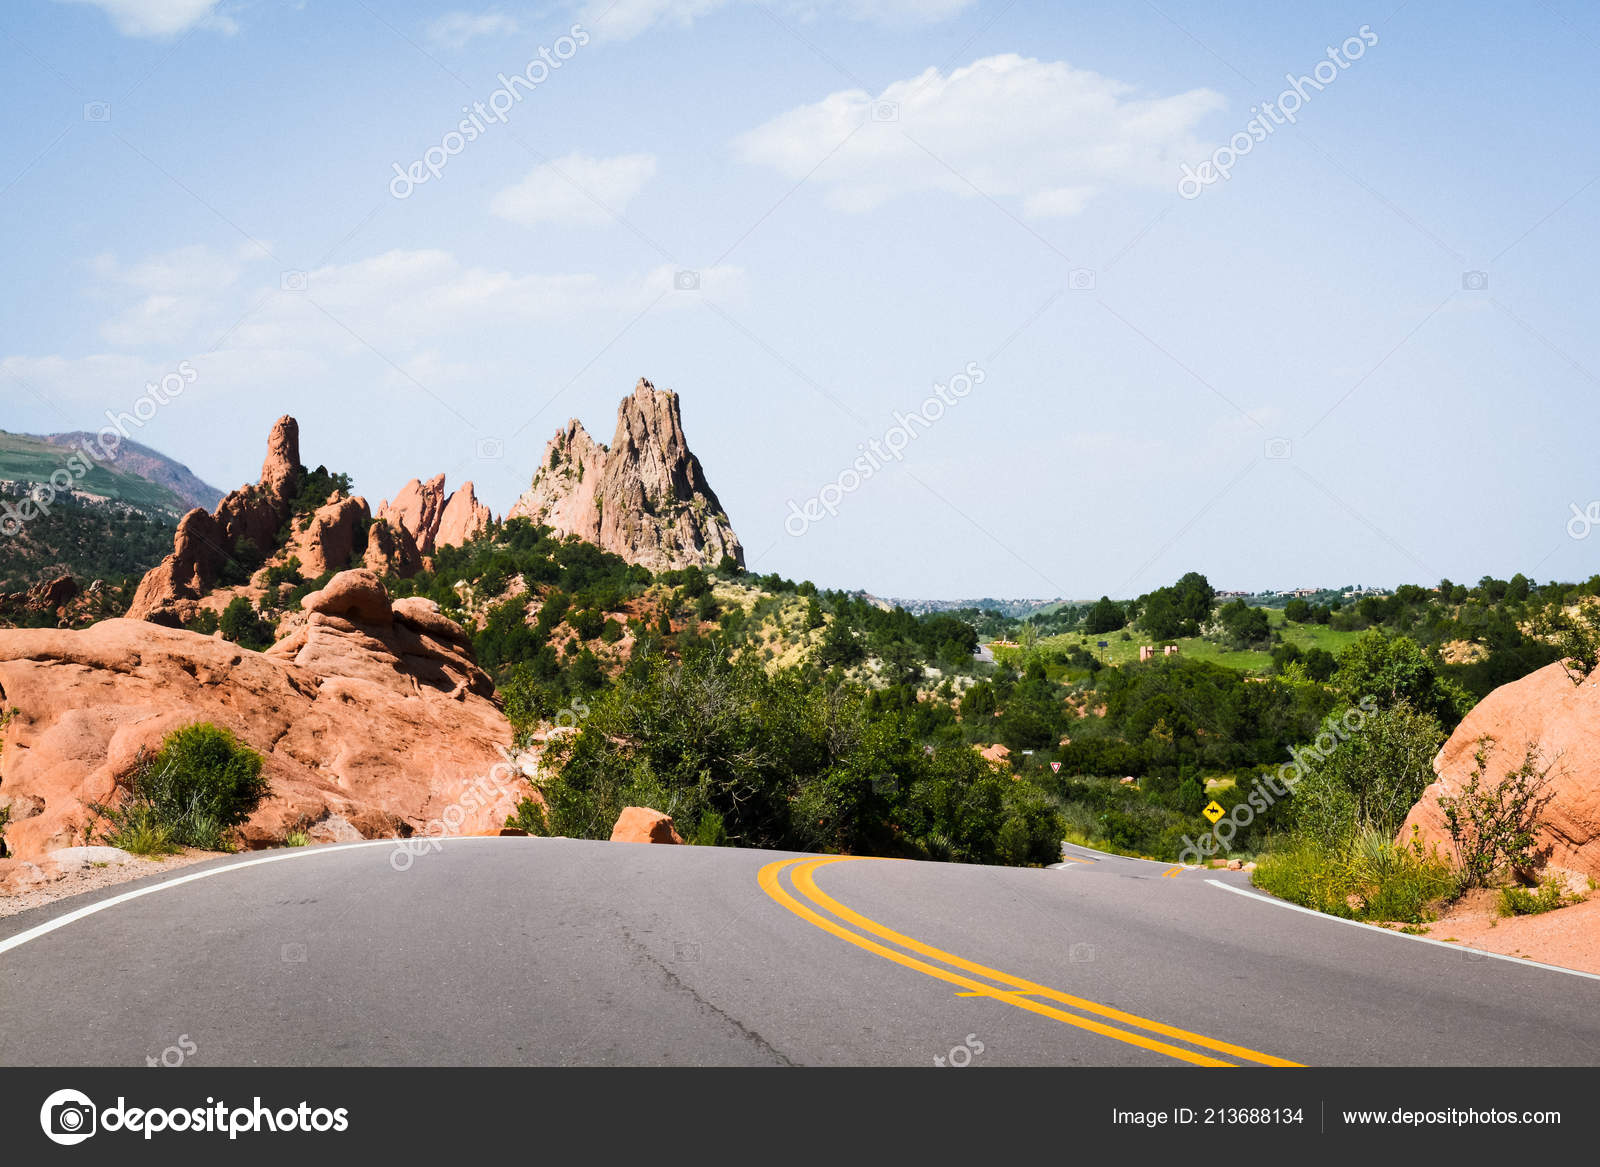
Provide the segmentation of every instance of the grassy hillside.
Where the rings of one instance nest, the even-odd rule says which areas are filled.
[[[190,500],[172,486],[151,481],[130,470],[135,464],[166,475],[188,493],[211,491],[183,467],[146,448],[126,444],[127,459],[96,464],[74,481],[70,492],[58,493],[45,513],[36,513],[16,532],[11,522],[0,536],[0,593],[21,591],[38,582],[69,573],[84,584],[99,579],[114,585],[139,577],[170,551],[177,520],[192,507]],[[13,509],[0,512],[9,516],[24,504],[33,486],[64,470],[74,474],[73,447],[31,436],[0,432],[0,504]]]
[[[114,466],[121,471],[169,489],[181,499],[187,508],[199,507],[209,511],[214,509],[223,496],[223,492],[200,479],[187,467],[151,448],[132,441],[123,441],[118,448]],[[43,440],[56,447],[71,449],[94,436],[81,431],[45,435]]]
[[[153,516],[158,513],[175,520],[193,507],[176,490],[131,472],[116,462],[98,463],[75,483],[74,489],[137,508]],[[40,438],[0,431],[0,481],[39,483],[50,481],[51,475],[65,468],[72,448],[57,445]]]
[[[1170,643],[1179,646],[1180,654],[1195,660],[1222,665],[1254,675],[1269,675],[1274,671],[1272,659],[1268,651],[1230,650],[1208,637],[1183,637],[1168,641],[1156,641],[1135,627],[1122,631],[1097,635],[1081,632],[1069,632],[1041,638],[1037,643],[1042,650],[1064,652],[1076,648],[1084,649],[1104,663],[1118,666],[1139,661],[1139,646]],[[1294,644],[1303,651],[1320,648],[1336,656],[1361,635],[1357,631],[1289,622],[1281,609],[1266,609],[1272,631],[1285,643]],[[997,662],[1019,665],[1022,659],[1022,649],[1003,646],[994,648]],[[1108,647],[1098,647],[1103,640]]]

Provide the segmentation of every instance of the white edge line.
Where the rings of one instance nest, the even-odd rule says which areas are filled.
[[[1530,967],[1600,981],[1600,974],[1583,971],[1493,952],[1463,944],[1447,942],[1408,934],[1371,924],[1335,916],[1276,898],[1234,886],[1216,879],[1206,879],[1207,884],[1278,907],[1292,910],[1333,922],[1361,928],[1395,938],[1427,944],[1458,953],[1471,951],[1490,959],[1505,961],[1521,967]]]
[[[394,838],[328,846],[292,849],[281,853],[235,863],[229,863],[129,891],[92,904],[44,922],[0,942],[0,955],[76,921],[123,903],[199,880],[256,866],[292,859],[325,855],[346,850],[383,846],[404,846],[413,840]],[[422,836],[429,842],[454,842],[466,839],[488,839],[496,836]]]

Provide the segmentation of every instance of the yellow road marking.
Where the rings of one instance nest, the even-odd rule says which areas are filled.
[[[816,886],[812,873],[820,866],[848,860],[845,856],[810,860],[780,860],[763,867],[758,878],[763,889],[774,900],[806,921],[876,955],[967,990],[963,995],[993,997],[1021,1009],[1197,1065],[1228,1067],[1231,1063],[1074,1014],[1031,999],[1036,996],[1218,1052],[1266,1065],[1297,1066],[1292,1062],[1216,1040],[1077,997],[957,957],[876,923],[832,899]],[[916,953],[1009,986],[1009,990],[996,988],[902,954],[868,939],[824,917],[794,899],[782,886],[778,876],[793,866],[790,876],[796,890],[813,904],[855,926]]]
[[[1176,878],[1185,869],[1180,865],[1174,866],[1163,872],[1163,878]]]

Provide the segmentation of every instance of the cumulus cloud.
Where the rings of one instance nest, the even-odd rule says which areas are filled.
[[[613,221],[613,213],[620,215],[656,171],[656,158],[649,154],[633,154],[602,158],[573,154],[539,166],[519,182],[497,193],[490,203],[493,215],[524,226],[545,223],[576,225],[603,225]]]
[[[460,49],[472,40],[481,37],[500,37],[514,35],[520,31],[520,24],[512,15],[496,10],[479,13],[457,11],[448,13],[432,21],[427,27],[427,37],[432,44],[451,49]]]
[[[90,4],[104,11],[111,19],[119,32],[127,36],[150,38],[168,38],[204,23],[226,33],[236,31],[236,26],[230,18],[215,13],[219,0],[56,0],[60,3]]]
[[[581,9],[583,20],[604,36],[627,39],[658,25],[688,27],[699,19],[724,8],[756,4],[759,0],[586,0]],[[805,3],[794,0],[777,6],[787,19],[805,23],[822,15],[892,25],[943,21],[972,6],[977,0],[811,0]]]
[[[974,186],[989,196],[1019,198],[1026,214],[1043,217],[1077,214],[1101,191],[1118,187],[1159,187],[1174,182],[1180,162],[1203,151],[1193,129],[1204,116],[1223,107],[1223,97],[1208,88],[1164,97],[1142,95],[1133,85],[1068,65],[1005,54],[980,59],[947,75],[934,68],[893,83],[876,95],[860,90],[840,91],[782,114],[735,139],[735,149],[744,160],[771,168],[796,181],[828,158],[810,181],[824,187],[828,203],[845,211],[868,211],[898,197],[926,190],[975,197]]]

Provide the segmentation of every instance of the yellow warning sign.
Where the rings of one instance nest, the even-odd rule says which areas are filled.
[[[1215,825],[1226,813],[1223,807],[1214,800],[1202,809],[1202,814]]]

